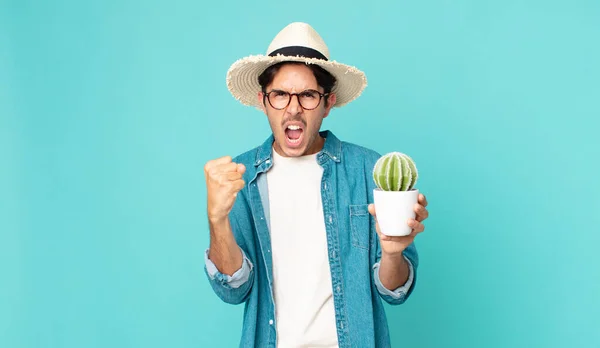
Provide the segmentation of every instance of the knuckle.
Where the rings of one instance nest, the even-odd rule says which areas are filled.
[[[238,185],[234,182],[230,182],[227,186],[229,191],[232,192],[236,192],[238,191],[237,186]]]
[[[210,172],[214,165],[214,161],[211,160],[211,161],[206,162],[204,166],[204,170],[206,173],[210,173]]]

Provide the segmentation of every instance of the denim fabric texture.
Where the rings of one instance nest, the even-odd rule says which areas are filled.
[[[383,286],[379,278],[380,244],[375,228],[375,221],[368,211],[368,205],[373,202],[374,182],[372,178],[372,170],[380,154],[367,148],[340,140],[329,130],[319,132],[325,139],[324,147],[317,155],[317,161],[324,168],[321,187],[323,211],[325,222],[339,347],[390,347],[389,331],[383,301],[396,306],[405,302],[415,288],[418,263],[418,254],[414,243],[404,250],[404,256],[409,263],[410,273],[407,283],[398,289],[390,290]],[[234,158],[233,161],[247,166],[244,175],[246,185],[239,193],[229,216],[234,236],[243,253],[244,259],[242,267],[231,276],[220,273],[205,254],[205,271],[213,290],[220,299],[231,304],[245,304],[240,347],[276,347],[276,329],[269,222],[268,188],[265,175],[272,165],[273,134],[263,144]]]

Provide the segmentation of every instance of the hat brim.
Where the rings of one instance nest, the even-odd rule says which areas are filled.
[[[233,96],[235,98],[245,105],[261,108],[258,98],[258,94],[261,90],[258,80],[258,76],[266,69],[270,66],[280,62],[286,61],[303,62],[307,64],[316,64],[323,68],[333,75],[336,79],[336,83],[332,90],[336,95],[336,103],[332,106],[337,107],[341,107],[358,98],[368,83],[365,74],[361,71],[354,67],[333,61],[327,61],[315,58],[307,58],[300,56],[286,56],[280,55],[274,56],[254,55],[240,59],[232,64],[227,73],[226,81],[229,90]]]

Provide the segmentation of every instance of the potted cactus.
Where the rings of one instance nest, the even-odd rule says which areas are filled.
[[[377,220],[381,233],[390,236],[405,236],[410,234],[412,229],[408,226],[407,222],[409,218],[415,218],[414,206],[418,201],[419,190],[414,188],[418,178],[418,172],[415,163],[408,155],[398,152],[391,152],[379,158],[374,167],[373,172],[373,178],[377,187],[373,191]]]

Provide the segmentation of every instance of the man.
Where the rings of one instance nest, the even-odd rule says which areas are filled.
[[[320,131],[321,124],[332,108],[344,105],[358,97],[366,85],[366,78],[360,70],[330,60],[327,46],[313,28],[303,23],[292,23],[277,34],[267,51],[267,56],[252,56],[236,61],[228,71],[227,82],[231,93],[242,103],[260,108],[267,116],[272,132],[263,144],[233,159],[228,156],[209,161],[205,166],[210,234],[210,245],[205,254],[206,272],[213,290],[225,303],[245,304],[241,347],[387,347],[391,344],[382,300],[396,305],[404,302],[414,289],[418,259],[413,241],[416,235],[424,230],[423,221],[428,217],[426,198],[421,194],[415,208],[416,218],[407,222],[413,229],[411,235],[404,237],[388,237],[379,233],[372,193],[374,186],[372,171],[379,154],[366,148],[338,140],[331,131]]]

